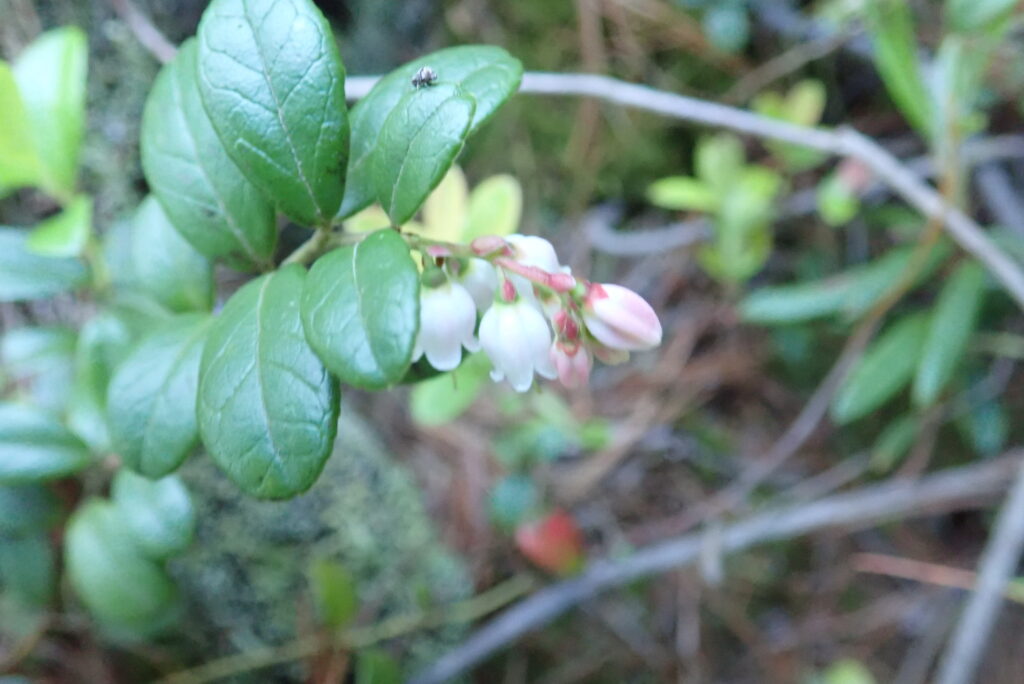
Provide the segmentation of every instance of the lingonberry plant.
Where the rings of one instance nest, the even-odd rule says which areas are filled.
[[[187,40],[156,78],[144,110],[141,137],[141,163],[152,194],[140,204],[129,234],[109,232],[104,250],[90,233],[88,199],[74,194],[74,172],[5,178],[11,186],[36,183],[66,205],[63,214],[36,230],[35,247],[10,234],[22,264],[46,271],[45,286],[35,287],[29,272],[3,293],[6,300],[32,299],[89,285],[99,307],[76,343],[73,402],[55,407],[69,419],[63,424],[46,411],[12,403],[0,406],[1,497],[26,501],[43,495],[38,484],[105,462],[118,468],[111,500],[91,498],[72,517],[66,543],[70,579],[84,603],[114,631],[139,633],[159,626],[173,605],[174,590],[162,562],[187,544],[194,517],[185,491],[173,474],[199,445],[246,494],[274,500],[294,496],[312,487],[335,446],[341,388],[384,389],[457,369],[468,352],[484,351],[493,377],[524,393],[534,385],[534,374],[575,388],[586,383],[595,358],[611,364],[661,343],[658,316],[640,296],[618,285],[590,282],[561,263],[550,242],[497,227],[437,232],[412,229],[409,224],[446,175],[466,142],[519,88],[521,63],[499,47],[467,46],[442,50],[404,65],[380,80],[350,111],[346,105],[344,68],[327,22],[311,0],[214,0],[205,11],[195,38]],[[218,291],[212,271],[217,263],[253,276],[234,292]],[[380,217],[373,230],[351,230],[356,215]],[[303,233],[289,250],[279,227]]]

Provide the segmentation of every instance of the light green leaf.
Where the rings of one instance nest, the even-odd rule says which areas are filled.
[[[720,196],[712,187],[695,178],[684,176],[671,176],[657,180],[649,186],[646,193],[648,201],[658,207],[671,210],[683,210],[705,212],[712,212],[718,207]]]
[[[869,0],[865,7],[867,28],[873,40],[875,64],[890,95],[897,106],[914,128],[927,137],[931,137],[933,101],[925,85],[917,55],[918,50],[911,8],[904,0]]]
[[[863,417],[888,401],[909,382],[914,373],[927,330],[928,316],[923,313],[916,313],[902,318],[889,326],[868,348],[862,357],[852,369],[832,401],[831,414],[836,424],[843,425]]]
[[[399,666],[391,656],[383,650],[375,649],[366,649],[359,652],[356,660],[355,675],[355,684],[400,684],[403,680]]]
[[[156,480],[151,480],[123,469],[117,473],[112,483],[111,496],[118,515],[136,544],[143,553],[153,559],[161,559],[184,551],[192,541],[196,523],[195,512],[188,491],[178,477],[171,476]]]
[[[6,62],[0,60],[0,197],[5,189],[41,184],[42,180],[42,165],[33,143],[32,134],[32,126],[10,67]]]
[[[467,219],[468,188],[463,171],[456,165],[452,165],[448,170],[441,182],[427,198],[424,203],[422,212],[423,234],[433,239],[450,242],[459,242],[462,237]]]
[[[833,172],[823,178],[818,184],[816,190],[816,203],[819,214],[823,221],[829,225],[835,227],[846,224],[856,216],[860,209],[860,199],[837,172]]]
[[[476,354],[469,357],[455,370],[416,384],[410,393],[410,410],[413,421],[422,426],[435,426],[442,425],[455,419],[471,406],[476,397],[486,384],[491,364],[483,354]]]
[[[726,193],[747,161],[746,155],[741,141],[735,135],[724,133],[703,137],[698,141],[695,151],[695,176],[704,182],[716,193]]]
[[[462,148],[474,115],[475,101],[457,86],[441,83],[412,90],[401,99],[381,128],[370,166],[376,187],[378,201],[388,213],[393,225],[400,225],[412,218],[430,193],[440,182]]]
[[[215,0],[206,8],[198,30],[198,79],[204,105],[228,153],[251,180],[290,218],[305,225],[329,225],[341,202],[349,143],[349,127],[344,90],[344,70],[332,30],[312,0]]]
[[[480,236],[489,235],[507,236],[516,232],[520,222],[523,202],[521,185],[515,177],[504,174],[489,177],[476,186],[471,193],[469,199],[468,218],[461,241],[467,243]]]
[[[233,295],[210,330],[200,365],[198,417],[202,440],[213,460],[247,493],[264,498],[286,498],[305,491],[315,482],[334,444],[339,407],[338,386],[306,341],[298,309],[306,274],[301,266],[295,264],[252,281]],[[339,328],[332,333],[340,338],[346,333]]]
[[[69,522],[65,538],[65,559],[69,580],[78,597],[89,611],[106,628],[138,638],[157,631],[173,617],[177,596],[176,588],[160,565],[140,553],[133,536],[126,527],[117,508],[109,502],[92,498],[78,509]]]
[[[77,27],[69,26],[48,31],[37,38],[20,54],[12,67],[27,114],[33,141],[43,169],[43,187],[54,196],[63,200],[69,199],[75,191],[81,144],[85,126],[85,111],[88,47],[85,33]]]
[[[190,39],[182,45],[175,60],[160,71],[148,97],[143,116],[140,146],[143,168],[148,183],[178,232],[201,253],[210,258],[223,258],[236,267],[267,266],[272,256],[276,241],[276,227],[273,207],[244,175],[230,158],[208,118],[200,98],[196,77],[196,42]]]
[[[971,336],[974,331],[986,288],[986,276],[984,270],[975,262],[965,262],[956,269],[943,285],[933,310],[926,339],[918,361],[912,395],[915,405],[923,407],[935,402],[958,368],[965,353]]]
[[[4,538],[0,543],[0,583],[24,605],[35,608],[42,608],[49,604],[52,599],[56,582],[54,552],[48,537],[44,532],[16,538]]]
[[[320,623],[332,630],[338,630],[347,626],[356,616],[359,607],[355,581],[351,574],[338,562],[325,559],[316,559],[311,565],[309,578],[314,604]]]
[[[71,384],[76,332],[64,326],[27,326],[10,330],[0,338],[0,365],[24,392],[29,403],[54,412],[62,411],[68,399],[67,387]]]
[[[403,239],[394,230],[386,229],[371,234],[358,244],[337,249],[320,258],[310,270],[301,301],[302,321],[309,343],[330,370],[348,384],[364,388],[381,388],[400,381],[409,367],[419,323],[419,276]]]
[[[338,216],[346,217],[367,206],[377,199],[378,194],[371,163],[381,130],[401,99],[413,90],[412,77],[421,67],[428,66],[436,72],[439,84],[455,85],[475,101],[476,107],[466,137],[475,133],[518,88],[522,75],[522,64],[500,47],[470,45],[450,48],[426,55],[410,62],[389,73],[352,109],[352,143],[344,198]]]
[[[86,447],[65,427],[49,414],[41,410],[9,403],[0,403],[0,485],[11,485],[45,481],[70,475],[88,466],[92,459]]]
[[[31,252],[26,246],[27,234],[23,231],[12,228],[0,227],[0,301],[18,301],[40,299],[76,289],[88,280],[88,272],[84,264],[77,259],[45,257]]]
[[[1019,0],[946,0],[946,14],[947,20],[954,30],[968,32],[984,29],[990,25],[1011,15]]]
[[[92,215],[93,203],[89,196],[79,195],[60,213],[43,221],[32,230],[26,242],[27,248],[37,254],[52,257],[76,257],[82,255],[92,234]]]
[[[873,446],[870,461],[870,467],[873,473],[881,474],[889,472],[913,445],[919,429],[919,420],[914,415],[904,415],[890,422],[879,435]]]
[[[144,338],[118,369],[110,383],[107,396],[108,418],[113,446],[127,466],[151,478],[161,477],[176,470],[198,444],[198,429],[196,419],[196,402],[200,360],[210,321],[206,315],[188,314],[174,318]]]
[[[125,357],[132,342],[132,335],[127,325],[117,316],[108,312],[102,312],[88,321],[81,330],[76,347],[75,360],[75,373],[71,388],[68,410],[68,424],[71,430],[96,453],[106,453],[110,451],[110,436],[107,423],[106,406],[107,388],[116,367]]]
[[[168,309],[175,312],[198,311],[209,311],[214,297],[214,284],[212,264],[175,230],[158,201],[152,196],[148,196],[141,204],[134,217],[131,243],[133,256],[132,263],[138,288]]]
[[[0,537],[19,537],[44,530],[54,523],[59,514],[60,508],[57,498],[47,489],[40,485],[29,485],[0,486]]]

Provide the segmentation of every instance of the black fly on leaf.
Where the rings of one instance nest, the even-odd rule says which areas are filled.
[[[411,82],[415,88],[420,88],[433,85],[438,77],[437,73],[429,66],[423,66],[414,75]]]

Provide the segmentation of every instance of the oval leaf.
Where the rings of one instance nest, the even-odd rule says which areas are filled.
[[[53,595],[56,582],[54,551],[47,534],[40,533],[12,539],[4,539],[0,545],[0,585],[10,592],[24,605],[30,607],[44,607],[49,603]]]
[[[380,80],[368,94],[357,103],[351,113],[352,141],[344,198],[339,213],[339,217],[346,217],[364,208],[377,199],[377,187],[373,179],[371,160],[384,124],[398,104],[413,88],[411,81],[414,75],[421,67],[428,66],[438,74],[438,83],[457,85],[476,102],[476,106],[467,136],[477,131],[518,88],[522,77],[522,64],[503,49],[495,46],[470,45],[449,48],[423,56],[396,69]]]
[[[21,536],[43,530],[57,519],[60,509],[58,499],[47,489],[40,485],[19,485],[17,486],[0,486],[0,536],[11,537]]]
[[[489,235],[507,236],[516,232],[520,222],[522,207],[522,189],[517,179],[510,175],[503,174],[490,177],[481,182],[472,192],[469,199],[468,220],[461,241],[467,243],[480,236]]]
[[[118,510],[110,502],[93,499],[82,505],[70,519],[65,538],[65,560],[70,583],[87,609],[108,628],[128,633],[135,632],[136,637],[157,630],[169,617],[176,602],[176,589],[164,570],[155,562],[140,554],[133,538],[122,521]]]
[[[198,251],[210,258],[225,258],[233,265],[241,267],[268,265],[277,238],[273,207],[248,180],[229,157],[209,120],[201,102],[196,81],[196,43],[192,39],[183,44],[175,60],[161,70],[148,97],[143,116],[141,136],[141,157],[146,179],[175,227]]]
[[[48,257],[33,253],[26,247],[27,233],[13,228],[0,227],[0,301],[18,301],[40,299],[76,289],[87,281],[88,273],[84,264],[77,259]]]
[[[208,311],[212,305],[214,294],[214,285],[212,264],[175,230],[160,204],[153,196],[148,196],[141,204],[134,217],[131,241],[133,257],[132,261],[135,278],[139,288],[169,310],[177,312],[194,311]]]
[[[13,72],[19,88],[36,150],[42,165],[44,188],[59,198],[67,200],[74,192],[78,170],[79,156],[85,125],[86,84],[88,51],[86,34],[78,27],[63,27],[46,32],[33,41],[14,63]]]
[[[103,312],[88,321],[80,332],[75,351],[75,371],[71,387],[68,411],[68,427],[96,453],[110,452],[110,436],[107,422],[106,407],[107,389],[116,366],[123,360],[131,345],[133,336],[125,322],[119,317],[109,312]]]
[[[52,257],[73,257],[82,255],[92,233],[92,213],[93,207],[92,198],[81,195],[74,198],[64,211],[42,222],[34,228],[27,239],[26,246],[35,253]]]
[[[42,184],[42,172],[41,163],[32,140],[31,123],[10,67],[6,62],[0,61],[0,196],[8,189],[31,185]]]
[[[191,542],[196,524],[195,513],[188,491],[179,478],[172,476],[153,481],[123,469],[115,477],[112,485],[111,496],[120,517],[139,548],[148,556],[159,559],[184,551]]]
[[[335,250],[320,258],[310,270],[302,298],[301,307],[303,326],[310,344],[329,369],[347,383],[362,388],[380,388],[400,381],[409,367],[419,323],[419,277],[407,245],[395,230],[385,229],[371,234],[358,244]]]
[[[45,412],[25,406],[0,402],[0,484],[7,485],[42,481],[59,478],[81,470],[91,462],[91,457],[84,444],[54,418]]]
[[[919,313],[904,317],[891,325],[867,350],[856,366],[852,369],[832,402],[831,413],[833,420],[840,425],[848,423],[864,416],[884,404],[903,388],[912,377],[927,329],[928,318],[925,314]]]
[[[347,160],[349,132],[344,90],[344,70],[329,24],[311,0],[214,0],[204,13],[199,29],[199,86],[206,109],[229,154],[252,181],[291,218],[306,225],[329,225],[340,204]]]
[[[200,358],[208,330],[210,318],[200,315],[183,315],[171,321],[145,338],[118,369],[110,383],[107,398],[108,418],[113,446],[127,466],[151,478],[161,477],[176,470],[198,443],[198,431],[196,419],[196,401]]]
[[[923,349],[919,358],[912,394],[915,405],[927,406],[936,401],[960,364],[976,325],[986,286],[985,271],[977,263],[967,262],[958,267],[942,287],[933,311]]]
[[[400,225],[411,219],[430,193],[440,182],[463,146],[475,111],[475,101],[456,86],[444,83],[414,89],[401,99],[381,129],[370,167],[379,200],[394,225]]]
[[[248,283],[231,298],[211,328],[201,361],[198,412],[201,438],[212,458],[244,491],[262,498],[285,498],[303,492],[315,482],[331,450],[336,433],[339,404],[338,386],[305,340],[298,308],[305,278],[303,267],[293,265]]]

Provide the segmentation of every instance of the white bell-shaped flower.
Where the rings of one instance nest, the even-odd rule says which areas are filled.
[[[551,274],[562,273],[569,274],[572,270],[567,266],[561,266],[554,248],[549,241],[541,237],[518,234],[513,234],[506,237],[506,242],[512,247],[512,258],[522,265],[537,268]],[[519,295],[531,300],[536,300],[533,284],[527,278],[517,274],[509,273],[508,278],[514,285]]]
[[[413,353],[414,362],[425,355],[430,365],[438,370],[447,371],[457,368],[461,361],[463,346],[470,352],[479,350],[479,343],[474,334],[476,322],[476,307],[470,293],[461,285],[446,278],[438,287],[423,286],[421,290],[420,313],[420,327]]]
[[[514,302],[495,302],[482,318],[480,326],[480,343],[493,365],[491,376],[496,382],[506,378],[516,391],[525,392],[532,386],[534,373],[553,380],[557,375],[550,354],[552,339],[548,323],[538,308],[525,298],[519,298]]]
[[[468,291],[474,302],[478,311],[482,313],[489,309],[493,301],[498,285],[498,277],[495,269],[486,259],[472,258],[467,261],[464,269],[458,274],[458,282]]]

